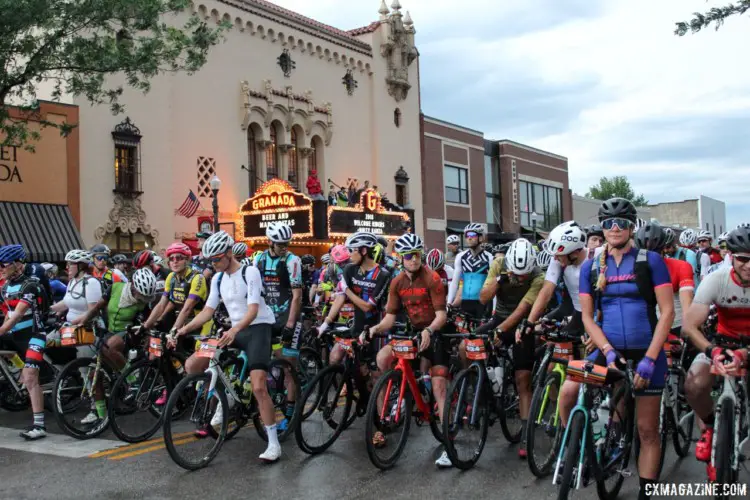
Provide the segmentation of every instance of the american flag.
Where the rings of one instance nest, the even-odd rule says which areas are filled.
[[[200,202],[194,193],[190,189],[188,196],[178,210],[179,214],[187,218],[191,218],[197,211],[200,207]]]

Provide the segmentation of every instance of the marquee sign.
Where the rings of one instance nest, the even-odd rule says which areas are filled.
[[[239,239],[246,240],[261,240],[266,238],[265,233],[266,227],[273,222],[282,222],[292,227],[294,239],[313,236],[312,213],[312,200],[300,192],[296,192],[288,182],[280,179],[273,179],[262,184],[253,197],[246,200],[239,209]]]
[[[361,193],[358,205],[354,207],[338,207],[332,206],[328,208],[328,237],[346,237],[356,232],[366,232],[385,237],[398,237],[404,233],[409,218],[406,213],[386,210],[382,205],[381,195],[373,189],[367,189]]]

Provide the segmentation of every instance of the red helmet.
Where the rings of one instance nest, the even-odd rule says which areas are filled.
[[[137,269],[150,266],[153,261],[153,253],[148,250],[141,250],[134,255],[133,262],[133,266]]]
[[[172,255],[178,254],[189,258],[192,254],[190,247],[185,244],[181,242],[177,242],[170,244],[166,251],[166,255],[168,259]]]
[[[428,267],[432,269],[433,271],[437,271],[443,268],[445,263],[445,258],[443,252],[436,248],[434,248],[428,252],[426,259],[426,263]]]

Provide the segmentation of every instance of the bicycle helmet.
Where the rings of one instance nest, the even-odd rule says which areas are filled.
[[[210,236],[203,244],[202,251],[204,258],[210,258],[227,253],[231,249],[234,244],[233,239],[224,231],[218,231]]]
[[[270,222],[266,229],[266,235],[272,243],[288,243],[292,239],[293,233],[291,227],[285,224],[278,222]]]
[[[331,251],[331,258],[335,263],[340,265],[347,262],[350,258],[349,252],[344,245],[336,245]]]
[[[531,243],[526,238],[520,238],[512,242],[505,256],[505,263],[508,270],[514,274],[519,275],[525,275],[530,273],[536,264],[536,257]]]
[[[720,234],[717,240],[717,244],[718,243],[726,242],[730,233],[730,232],[727,231]]]
[[[709,231],[705,230],[702,230],[697,233],[697,236],[696,241],[707,240],[711,241],[713,240],[713,236]]]
[[[90,250],[90,253],[94,256],[99,255],[103,255],[110,256],[111,251],[110,251],[109,247],[103,244],[97,244],[93,246],[92,246]]]
[[[587,226],[585,231],[588,237],[594,236],[598,236],[603,239],[604,237],[603,230],[601,226],[597,224]]]
[[[537,256],[536,261],[537,266],[544,270],[548,268],[552,260],[552,254],[545,250],[540,252]]]
[[[750,227],[740,227],[730,232],[727,238],[727,248],[733,253],[741,253],[746,254],[750,253]]]
[[[157,254],[153,256],[153,261],[154,265],[160,266],[164,266],[165,264],[164,258],[161,256]]]
[[[331,256],[328,252],[321,257],[321,262],[325,265],[326,265],[330,264],[331,260]]]
[[[750,228],[750,223],[741,223],[735,228],[737,229],[746,228]]]
[[[242,242],[238,242],[233,245],[232,249],[232,253],[233,253],[235,257],[239,259],[247,256],[248,247],[246,243]]]
[[[0,248],[0,263],[7,263],[20,262],[26,259],[26,253],[22,245],[14,244],[10,245],[7,245]]]
[[[682,232],[679,237],[679,242],[681,246],[686,247],[691,247],[695,245],[697,240],[697,233],[692,229],[688,228],[683,231]]]
[[[349,236],[346,240],[344,244],[345,248],[350,249],[358,249],[363,247],[370,248],[375,248],[378,243],[377,238],[372,234],[364,232],[358,232]]]
[[[374,260],[376,264],[380,264],[384,261],[385,255],[385,247],[380,243],[378,243],[373,250],[373,260]]]
[[[666,233],[659,223],[652,222],[645,225],[638,230],[635,235],[635,243],[638,248],[657,252],[661,252],[666,245],[667,237]]]
[[[148,268],[141,268],[136,270],[132,278],[134,289],[140,294],[146,297],[151,297],[156,293],[157,281],[156,277],[152,271]]]
[[[133,260],[133,264],[136,269],[147,267],[151,265],[153,261],[153,254],[148,250],[141,250],[135,254]]]
[[[75,249],[68,252],[65,257],[65,262],[80,263],[88,264],[92,261],[92,256],[90,252],[82,249]]]
[[[636,231],[643,227],[647,224],[647,221],[641,218],[637,218],[635,225],[635,229]]]
[[[405,233],[396,240],[394,247],[396,252],[401,255],[418,251],[424,251],[424,245],[422,239],[414,233]]]
[[[240,262],[241,265],[248,266],[253,266],[253,259],[249,257],[244,257]]]
[[[129,263],[130,259],[124,255],[122,254],[116,254],[116,255],[112,257],[112,260],[113,264],[122,264]]]
[[[166,252],[167,259],[173,255],[182,255],[186,257],[189,257],[193,254],[189,246],[181,242],[172,243],[167,249]]]
[[[451,235],[446,238],[446,243],[447,245],[456,244],[460,244],[460,240],[459,236],[455,235]]]
[[[445,258],[443,252],[436,248],[434,248],[427,253],[426,259],[426,263],[428,267],[435,271],[437,271],[443,268],[445,263]]]
[[[542,250],[546,250],[552,255],[567,255],[584,248],[586,244],[586,235],[580,226],[575,221],[570,221],[561,224],[554,228],[550,233],[546,245]]]
[[[311,265],[315,266],[316,260],[314,256],[310,254],[306,254],[301,257],[301,263],[304,265]]]
[[[481,224],[477,223],[469,223],[464,229],[464,235],[468,232],[475,232],[480,236],[484,234],[484,228]]]
[[[624,198],[612,198],[603,202],[602,203],[598,211],[598,220],[600,223],[606,219],[615,218],[622,218],[631,221],[632,223],[636,223],[637,217],[637,211],[634,205],[628,200]]]
[[[381,236],[378,236],[377,239],[378,244],[379,244],[384,248],[386,248],[388,245],[388,241],[385,237]]]

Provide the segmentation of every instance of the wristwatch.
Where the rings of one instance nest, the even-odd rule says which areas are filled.
[[[424,328],[424,330],[427,330],[430,334],[431,336],[434,335],[434,331],[429,327],[425,327],[427,328]]]

